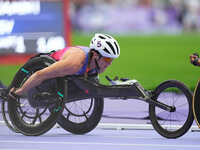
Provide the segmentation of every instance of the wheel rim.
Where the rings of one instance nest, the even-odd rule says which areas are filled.
[[[183,124],[187,121],[190,110],[188,103],[187,97],[185,96],[181,90],[172,87],[164,90],[158,95],[157,100],[170,106],[174,106],[176,109],[176,111],[174,112],[169,112],[164,110],[157,107],[155,107],[155,112],[158,122],[159,125],[164,129],[170,132],[173,132],[182,128],[182,124]],[[169,92],[170,90],[174,91],[176,92]]]

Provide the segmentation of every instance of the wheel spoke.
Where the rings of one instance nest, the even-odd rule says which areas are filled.
[[[24,120],[22,119],[26,116],[27,112],[25,111],[23,112],[22,113],[21,119]]]
[[[37,107],[35,116],[31,124],[34,125],[38,117],[39,111],[39,109]]]

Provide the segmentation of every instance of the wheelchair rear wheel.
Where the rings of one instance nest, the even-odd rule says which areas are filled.
[[[58,116],[62,113],[63,107],[62,101],[41,108],[39,107],[33,108],[30,104],[27,96],[17,98],[17,100],[10,99],[8,102],[8,111],[11,122],[15,129],[25,135],[31,136],[35,136],[43,134],[52,128],[56,123]],[[35,72],[38,70],[42,69],[53,63],[52,60],[51,60],[44,58],[37,57],[28,61],[17,73],[10,87],[10,88],[14,87],[17,88],[21,87],[26,80]],[[54,111],[49,111],[52,110]]]

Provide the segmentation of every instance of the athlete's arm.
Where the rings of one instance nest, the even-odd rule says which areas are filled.
[[[45,80],[52,78],[65,76],[66,75],[71,75],[76,73],[82,66],[86,56],[84,52],[81,49],[74,47],[70,49],[63,55],[63,56],[61,60],[53,64],[48,67],[43,69],[36,72],[24,83],[22,87],[16,90],[15,93],[17,95],[22,95],[24,94],[32,88],[39,85],[41,83]]]

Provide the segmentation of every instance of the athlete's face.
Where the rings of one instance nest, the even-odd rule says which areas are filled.
[[[99,70],[100,68],[99,72],[101,73],[104,72],[107,67],[110,66],[113,60],[112,58],[104,57],[100,56],[98,53],[94,52],[93,53],[93,57],[91,62],[92,62],[90,67],[93,68],[97,67],[96,66],[95,60],[96,60],[99,66]]]
[[[98,61],[98,62],[100,69],[100,73],[104,72],[107,67],[110,66],[113,60],[112,58],[105,57],[101,57]]]

